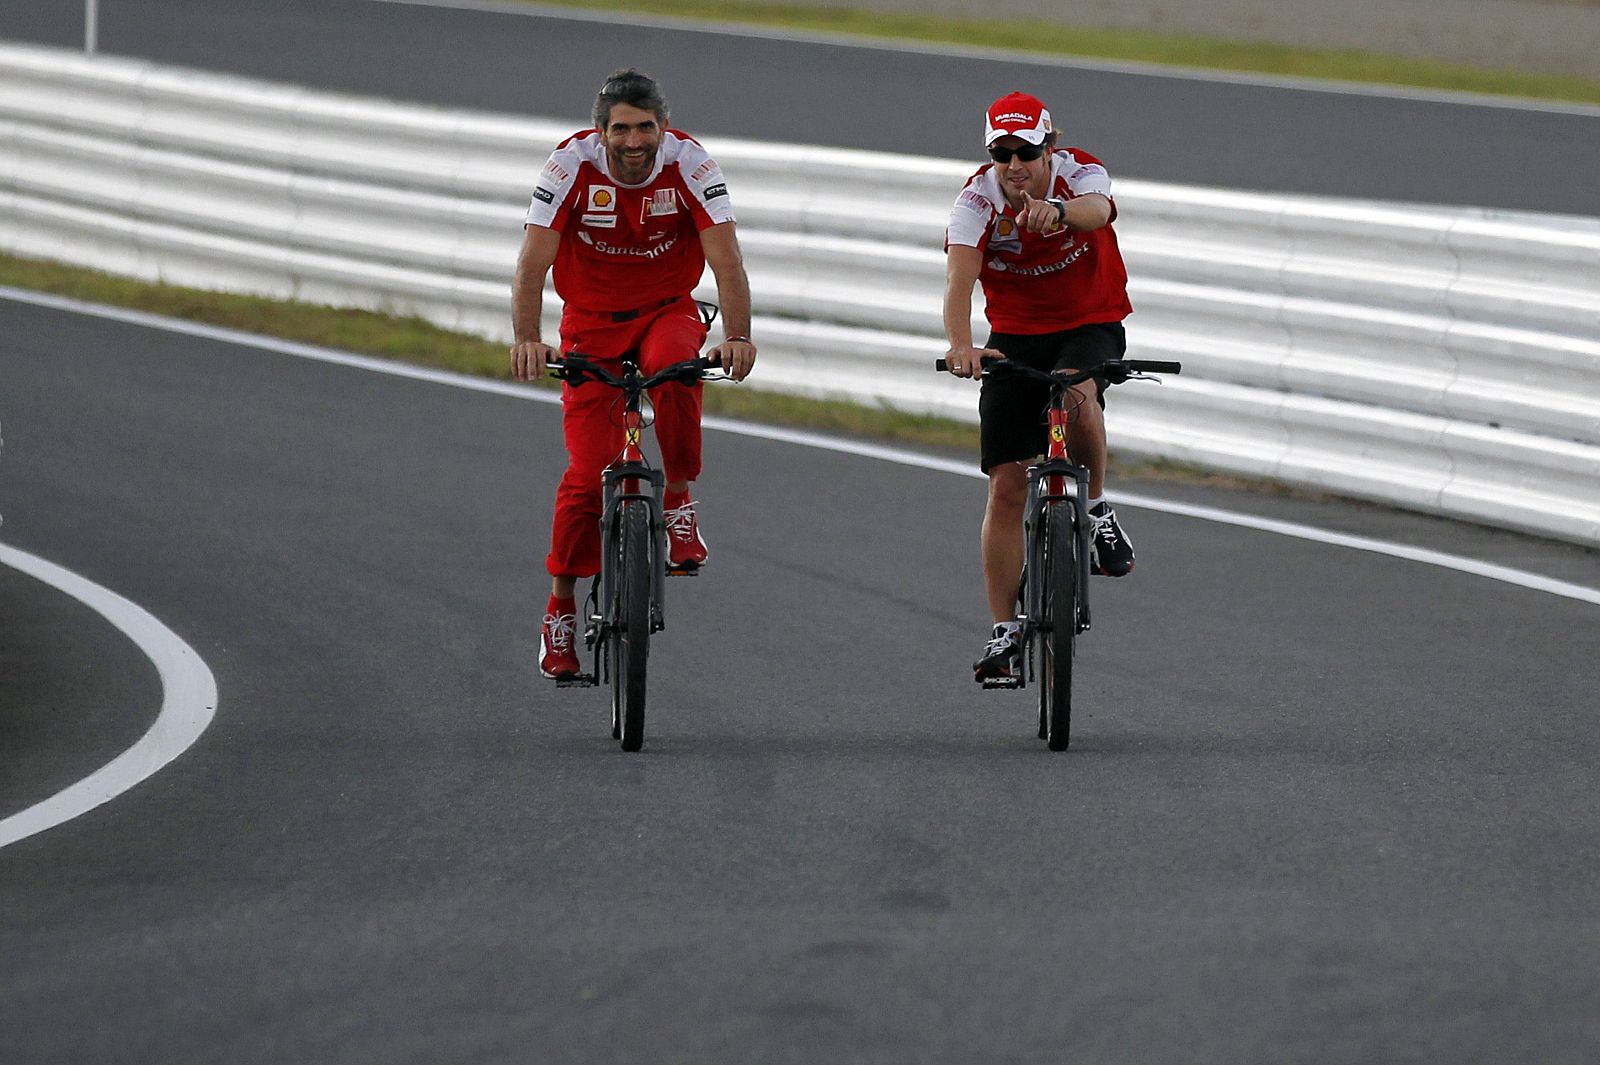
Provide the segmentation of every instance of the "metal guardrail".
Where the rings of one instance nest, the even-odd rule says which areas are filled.
[[[1112,446],[1595,545],[1600,543],[1600,220],[1245,193],[1120,180],[1118,230],[1133,280],[1129,346],[1141,357],[1182,359],[1186,373],[1163,387],[1118,392],[1110,427]],[[401,105],[53,49],[0,44],[0,249],[149,279],[420,314],[445,326],[506,340],[510,281],[530,186],[549,148],[576,125]],[[707,138],[735,190],[763,357],[752,386],[976,420],[974,387],[928,369],[941,350],[942,230],[951,200],[976,163]]]

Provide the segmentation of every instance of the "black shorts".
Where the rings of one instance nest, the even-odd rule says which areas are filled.
[[[1050,396],[1046,384],[1018,377],[984,378],[980,390],[981,467],[985,473],[1003,463],[1029,460],[1046,452],[1046,408]],[[1064,368],[1084,369],[1121,356],[1126,352],[1126,334],[1121,322],[1091,324],[1052,333],[1027,335],[992,332],[986,346],[1002,352],[1005,356],[1046,372]],[[1104,407],[1104,383],[1099,384],[1100,402]]]

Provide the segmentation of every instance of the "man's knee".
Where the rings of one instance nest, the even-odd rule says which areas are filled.
[[[557,500],[559,505],[593,511],[597,515],[601,507],[603,471],[609,460],[603,459],[597,462],[589,463],[570,462],[557,487]]]
[[[989,508],[991,513],[1019,514],[1026,504],[1027,488],[1026,470],[1022,463],[1005,463],[992,468],[989,473]]]

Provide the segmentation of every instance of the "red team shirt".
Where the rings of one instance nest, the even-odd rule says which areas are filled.
[[[1043,235],[1022,230],[1001,189],[997,165],[990,164],[971,177],[952,207],[944,244],[977,247],[984,258],[979,277],[986,303],[986,316],[995,332],[1018,334],[1043,334],[1095,323],[1119,322],[1133,311],[1126,294],[1126,272],[1111,225],[1087,233],[1064,228]],[[1053,151],[1048,196],[1067,199],[1096,192],[1110,198],[1111,181],[1101,161],[1076,147]],[[1113,200],[1112,219],[1117,215]]]
[[[555,288],[563,303],[581,310],[606,312],[636,309],[688,294],[698,285],[706,265],[698,231],[735,218],[720,167],[695,139],[671,129],[665,130],[650,179],[638,186],[622,186],[609,175],[602,134],[596,130],[579,131],[556,147],[537,182],[525,221],[563,233],[553,271]]]

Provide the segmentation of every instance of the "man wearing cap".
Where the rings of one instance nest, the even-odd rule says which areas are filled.
[[[1088,368],[1125,352],[1123,320],[1132,310],[1126,291],[1126,272],[1111,225],[1116,213],[1109,175],[1098,159],[1079,148],[1060,148],[1047,108],[1032,95],[1015,91],[995,101],[986,113],[985,142],[992,161],[969,179],[952,208],[946,233],[947,275],[944,309],[950,373],[970,379],[978,374],[981,358],[1011,358],[1044,371]],[[994,626],[974,674],[978,681],[1016,676],[1021,667],[1021,633],[1014,609],[1022,567],[1027,462],[1047,450],[1042,413],[1049,399],[1045,385],[1019,378],[983,378],[980,395],[981,465],[990,481],[981,539],[985,584]],[[1076,385],[1076,412],[1067,446],[1075,461],[1088,468],[1094,572],[1120,578],[1133,569],[1134,553],[1104,495],[1106,453],[1101,383]],[[982,284],[991,331],[985,348],[975,348],[971,325],[973,283]]]
[[[594,128],[576,133],[555,148],[537,181],[525,223],[525,237],[513,284],[513,371],[518,380],[540,379],[557,351],[541,339],[542,290],[550,270],[563,305],[560,333],[564,348],[604,361],[635,353],[646,376],[697,355],[708,331],[691,294],[709,263],[717,285],[726,339],[705,353],[741,381],[750,372],[757,352],[750,338],[750,294],[721,168],[694,138],[667,128],[668,106],[655,80],[631,68],[613,73],[601,88],[593,108]],[[568,466],[557,491],[550,550],[545,563],[553,582],[540,640],[540,670],[546,678],[569,678],[581,672],[574,644],[577,579],[598,573],[600,562],[601,469],[622,449],[622,428],[614,413],[615,393],[595,385],[579,388],[567,383],[561,393]],[[664,498],[670,572],[689,572],[708,559],[688,487],[701,471],[701,389],[669,382],[652,393],[666,490]]]

